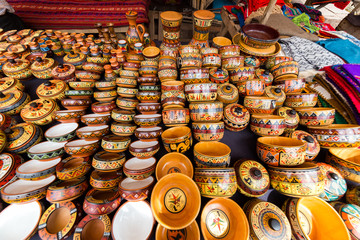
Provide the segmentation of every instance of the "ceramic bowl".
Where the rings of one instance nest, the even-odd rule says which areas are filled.
[[[117,96],[117,91],[115,90],[107,90],[109,91],[94,92],[93,96],[95,99],[96,100],[100,102],[107,102],[115,100],[115,99]]]
[[[118,188],[119,183],[122,178],[122,171],[120,170],[103,172],[103,171],[94,170],[91,174],[90,177],[90,185],[94,188],[99,190],[103,190],[114,189]]]
[[[129,201],[121,205],[115,214],[112,221],[111,233],[112,239],[116,240],[125,239],[147,239],[150,237],[155,221],[150,207],[148,203],[144,201],[140,201],[132,202]],[[143,226],[139,229],[139,223]],[[128,212],[132,212],[131,216]]]
[[[308,161],[313,161],[319,153],[320,151],[320,145],[314,136],[312,135],[307,132],[300,130],[295,130],[289,134],[289,137],[301,140],[305,143],[306,147],[306,151],[305,160]]]
[[[355,205],[359,205],[360,199],[360,191],[359,193],[360,186],[356,186],[354,187],[348,187],[350,188],[346,191],[345,200],[346,198],[346,203]]]
[[[160,85],[139,85],[139,90],[142,91],[160,91],[161,89]]]
[[[137,88],[127,87],[118,87],[117,90],[117,94],[121,97],[127,97],[131,98],[136,96],[138,92],[138,89]]]
[[[120,70],[119,73],[120,77],[125,78],[130,78],[134,79],[138,77],[139,77],[139,72],[135,70],[136,71],[132,70]]]
[[[237,188],[236,176],[234,168],[196,168],[194,174],[194,180],[199,188],[201,196],[211,198],[225,197],[229,197],[233,196],[236,192]]]
[[[268,170],[270,175],[270,179],[271,185],[274,189],[287,196],[296,197],[305,197],[318,196],[324,191],[325,181],[325,176],[321,173],[320,169],[315,163],[306,162],[301,165],[296,166],[292,167],[287,166],[285,167],[279,167],[269,166]]]
[[[225,124],[225,128],[231,131],[237,132],[240,131],[244,130],[246,128],[250,121],[250,114],[248,110],[243,106],[239,104],[234,103],[227,105],[224,109],[224,115],[223,119]]]
[[[193,122],[192,124],[192,128],[194,136],[195,139],[199,141],[219,141],[223,138],[224,134],[225,127],[224,126],[224,122],[220,121],[221,122]]]
[[[99,80],[101,77],[102,76],[98,73],[89,71],[77,70],[76,69],[75,74],[76,78],[79,79],[87,79],[93,81]]]
[[[101,114],[108,114],[112,112],[112,110],[116,108],[116,105],[114,101],[110,101],[108,102],[98,102],[92,103],[91,108],[91,109],[94,113]]]
[[[104,67],[101,65],[96,63],[86,62],[82,64],[82,68],[83,70],[95,72],[100,74],[105,71]]]
[[[90,106],[91,102],[91,100],[89,99],[62,99],[61,102],[62,106],[68,110],[85,110]]]
[[[265,65],[266,69],[270,69],[276,65],[282,62],[291,61],[293,61],[293,58],[292,57],[282,56],[275,56],[271,57],[268,57],[266,61],[265,60]]]
[[[305,126],[310,125],[317,125],[324,126],[329,125],[333,123],[335,119],[335,109],[333,108],[305,108],[303,109],[298,109],[297,111],[299,115],[300,119],[300,124]]]
[[[219,54],[220,54],[222,59],[224,58],[236,56],[240,56],[240,47],[237,45],[227,45],[219,48]]]
[[[299,239],[316,239],[320,240],[331,239],[340,239],[349,240],[354,238],[350,238],[349,232],[345,224],[338,213],[336,211],[331,205],[317,197],[305,197],[303,198],[293,198],[289,199],[284,203],[283,207],[284,211],[288,218],[290,222],[292,227],[293,235],[297,235]],[[326,236],[322,234],[325,231],[331,231],[332,233],[331,237]],[[334,228],[337,231],[333,231]]]
[[[216,68],[220,67],[222,63],[221,59],[221,55],[217,53],[204,53],[206,54],[202,54],[202,67],[209,68]],[[235,65],[238,63],[235,61],[232,63]],[[232,64],[231,62],[230,65]]]
[[[130,144],[129,148],[129,152],[134,156],[140,159],[144,159],[149,158],[153,156],[159,151],[160,147],[159,143],[157,140],[153,141],[146,141],[146,142],[139,140],[140,141],[135,141]]]
[[[159,70],[162,69],[168,69],[168,68],[172,69],[176,69],[177,67],[176,63],[177,61],[175,57],[163,55],[161,57],[160,55],[159,62]]]
[[[172,238],[176,238],[178,236],[183,237],[181,236],[185,236],[189,238],[190,239],[196,239],[196,240],[200,239],[200,231],[198,225],[196,221],[195,220],[192,224],[185,228],[180,231],[175,230],[171,230],[167,229],[161,225],[159,223],[156,229],[155,239],[166,239],[168,236]]]
[[[245,96],[244,101],[244,105],[251,114],[271,114],[275,111],[276,103],[276,99],[262,96]]]
[[[155,182],[154,178],[151,175],[150,177],[140,180],[135,180],[131,178],[125,178],[119,182],[119,190],[120,196],[124,199],[128,201],[141,201],[146,199],[149,195],[152,189]]]
[[[344,124],[332,124],[325,126],[308,126],[308,132],[313,135],[317,139],[319,143],[322,148],[355,148],[360,146],[360,125]]]
[[[261,61],[258,57],[254,56],[245,56],[244,62],[245,66],[253,67],[257,70],[260,66],[262,62]]]
[[[230,45],[232,44],[231,40],[225,37],[217,36],[219,37],[214,37],[212,40],[212,46],[219,49],[220,47]]]
[[[56,167],[56,174],[57,178],[61,180],[68,181],[80,178],[84,176],[88,173],[91,168],[90,164],[87,160],[87,158],[77,157],[70,157],[63,159]]]
[[[229,77],[231,82],[236,85],[238,82],[247,80],[254,79],[255,73],[255,69],[252,67],[237,67],[239,68],[229,70]]]
[[[75,157],[86,157],[90,156],[96,152],[99,147],[99,140],[87,141],[83,139],[79,139],[81,140],[77,140],[71,141],[65,144],[64,149],[66,153]]]
[[[337,169],[328,164],[320,162],[317,163],[318,167],[319,165],[320,170],[325,177],[325,183],[324,192],[323,192],[318,196],[322,199],[326,201],[336,201],[342,198],[345,194],[347,190],[347,185],[345,179]]]
[[[188,150],[189,150],[192,145],[192,137],[191,130],[189,127],[183,126],[176,126],[178,127],[173,127],[168,129],[163,132],[161,136],[165,149],[169,152],[178,152],[182,153],[187,151]]]
[[[91,90],[69,90],[65,91],[65,96],[70,98],[73,99],[84,99],[91,98],[93,94],[93,91]]]
[[[161,114],[139,114],[134,117],[134,123],[141,127],[152,127],[157,125],[160,124],[161,120]]]
[[[267,86],[265,89],[264,94],[265,96],[275,98],[276,100],[276,108],[278,108],[282,107],[284,102],[286,98],[286,95],[284,91],[280,88],[276,86]]]
[[[116,103],[119,108],[127,110],[134,110],[138,104],[140,102],[136,99],[126,98],[119,98],[121,97],[117,98]]]
[[[100,125],[98,126],[87,126],[80,128],[76,130],[76,136],[77,134],[78,138],[85,139],[86,141],[99,140],[104,136],[108,134],[109,132],[109,126],[107,125]]]
[[[240,81],[237,83],[237,87],[239,92],[239,95],[244,96],[250,96],[263,95],[265,91],[265,81],[260,79],[250,79],[248,80],[244,80]]]
[[[169,127],[174,126],[187,125],[190,121],[190,112],[188,108],[184,108],[180,106],[178,107],[170,107],[162,110],[162,120],[165,125]]]
[[[280,36],[279,32],[275,29],[268,26],[261,24],[254,23],[250,24],[247,24],[242,27],[241,32],[241,41],[248,46],[255,48],[261,49],[268,48],[274,45],[278,40]]]
[[[142,114],[154,114],[158,113],[161,109],[161,104],[159,103],[139,103],[136,107],[137,110]]]
[[[265,85],[267,86],[271,86],[274,80],[273,76],[270,72],[269,70],[266,70],[259,68],[257,69],[256,69],[255,73],[255,77],[261,79],[263,79],[265,81]]]
[[[185,87],[185,91],[186,97],[189,102],[195,102],[212,101],[216,100],[217,96],[217,84],[215,83],[200,83],[196,84],[187,84]]]
[[[180,80],[184,82],[186,84],[200,83],[204,83],[209,82],[209,69],[205,68],[194,68],[192,69],[181,69],[180,72]]]
[[[124,62],[123,65],[123,69],[126,70],[138,71],[139,67],[140,69],[140,65],[139,63],[131,62]]]
[[[123,169],[124,173],[126,176],[135,180],[140,180],[145,179],[152,175],[154,173],[156,165],[156,159],[153,157],[146,158],[142,159],[135,157],[133,157],[125,162]]]
[[[231,151],[230,147],[223,143],[219,142],[200,142],[194,145],[194,159],[197,167],[202,168],[226,167],[230,164],[230,155]]]
[[[82,116],[81,118],[81,122],[89,126],[105,125],[108,124],[111,119],[110,114],[100,114],[96,113],[94,114],[87,114]]]
[[[302,91],[305,87],[305,83],[304,79],[300,78],[291,78],[289,79],[276,79],[278,80],[274,81],[274,84],[282,89],[283,89],[286,94],[291,93],[301,93]]]
[[[144,48],[143,52],[142,52],[144,56],[145,59],[153,60],[157,60],[159,58],[160,54],[160,49],[156,47],[151,46],[149,47]]]
[[[76,90],[92,90],[94,88],[95,84],[95,82],[85,81],[76,81],[72,82],[68,82],[68,85],[72,88]]]
[[[107,91],[112,90],[116,88],[116,82],[114,81],[97,81],[96,83],[95,81],[95,86],[98,90],[103,91]]]
[[[118,77],[120,78],[116,78],[116,85],[119,87],[131,87],[135,88],[137,85],[137,81],[136,79],[128,78],[124,78]]]
[[[160,179],[155,185],[151,197],[151,206],[155,219],[163,226],[168,229],[177,230],[185,228],[191,224],[194,221],[200,210],[201,195],[198,188],[194,181],[186,175],[179,173],[172,173],[174,174],[169,174]]]
[[[150,141],[157,140],[160,136],[162,133],[162,128],[159,126],[155,126],[153,127],[142,127],[136,128],[135,132],[134,132],[136,137],[142,141]]]
[[[305,161],[306,146],[304,142],[300,140],[291,138],[283,137],[261,137],[257,139],[257,153],[260,159],[265,163],[271,166],[285,166],[283,167],[292,166],[297,166],[304,163]]]
[[[66,142],[55,142],[45,141],[32,146],[28,149],[27,154],[29,158],[29,159],[40,160],[49,160],[60,157],[65,153],[64,148],[64,144],[65,146]]]
[[[213,68],[209,70],[209,77],[211,82],[219,84],[227,83],[229,80],[229,74],[227,70],[222,68]]]
[[[286,127],[285,122],[283,117],[275,115],[251,114],[250,127],[250,129],[256,134],[260,136],[277,136],[282,135]]]
[[[185,106],[186,98],[184,92],[185,91],[173,90],[171,91],[163,91],[161,95],[161,104],[163,108],[175,107],[180,106]]]
[[[137,99],[142,103],[157,103],[160,99],[161,93],[157,91],[141,91],[136,94]]]
[[[355,148],[345,149],[341,149],[331,148],[326,158],[326,162],[333,166],[334,167],[339,171],[346,180],[349,180],[356,183],[360,183],[360,165],[359,161],[360,157],[360,150]]]
[[[85,114],[85,110],[59,110],[54,112],[54,116],[55,120],[56,120],[63,123],[70,123],[79,122],[81,117],[81,116]]]
[[[148,77],[146,76],[155,77],[156,77],[158,72],[158,67],[156,66],[141,66],[139,70],[139,74],[142,76]],[[149,62],[149,61],[144,61],[141,63],[145,62]],[[150,61],[150,63],[151,62],[153,61]]]
[[[16,176],[20,179],[32,181],[34,181],[49,177],[50,175],[54,175],[55,174],[56,166],[61,160],[61,158],[59,157],[52,160],[48,160],[44,161],[40,160],[30,160],[26,162],[21,164],[16,170]]]
[[[299,73],[299,66],[298,62],[294,61],[288,61],[284,62],[274,65],[270,70],[275,80],[281,79],[292,78],[297,78]]]
[[[185,53],[180,55],[182,56],[180,57],[179,57],[177,62],[179,70],[180,69],[184,69],[193,68],[195,67],[200,68],[202,65],[202,57],[200,53]]]
[[[297,108],[304,107],[309,108],[313,107],[317,104],[318,96],[316,93],[290,93],[286,95],[286,99],[284,103],[284,107],[285,106],[293,108]]]
[[[133,121],[135,115],[135,111],[129,110],[116,109],[112,111],[111,114],[112,119],[116,121],[117,122],[128,123]]]
[[[200,50],[198,46],[192,45],[182,45],[179,47],[179,51],[180,55],[191,53],[200,53]]]
[[[249,224],[246,216],[244,212],[238,204],[234,201],[230,199],[224,198],[211,199],[206,205],[205,205],[201,214],[201,227],[202,233],[205,239],[211,240],[222,239],[230,239],[245,240],[249,239],[250,233]],[[216,224],[218,221],[221,225]]]
[[[207,102],[191,103],[189,104],[190,114],[191,120],[195,122],[206,122],[219,121],[222,119],[223,115],[223,103],[218,101],[213,101],[215,102]]]
[[[127,150],[131,141],[132,140],[128,137],[112,135],[108,135],[102,138],[101,146],[105,151],[112,152],[122,152]]]
[[[137,78],[137,80],[138,84],[143,85],[154,85],[158,83],[159,82],[159,78],[155,77],[141,77],[143,76]]]
[[[156,175],[156,179],[159,180],[166,175],[174,173],[182,173],[190,177],[191,179],[193,176],[193,172],[194,172],[192,164],[190,160],[183,154],[175,152],[171,152],[164,155],[158,162],[156,166],[155,175]]]
[[[47,140],[53,142],[64,142],[72,140],[76,135],[76,130],[78,127],[79,126],[78,123],[60,123],[62,124],[58,124],[50,128],[46,131],[44,135]]]
[[[289,134],[297,129],[300,120],[298,115],[296,111],[294,109],[287,107],[281,107],[276,110],[276,115],[281,116],[285,118],[285,126],[286,124],[285,130],[284,132],[288,134]]]
[[[102,190],[92,189],[87,192],[83,204],[83,209],[86,214],[95,216],[99,216],[109,214],[115,210],[119,207],[121,201],[121,197],[119,191],[118,193],[117,189],[113,190]],[[108,222],[110,226],[110,219],[108,219]],[[111,227],[111,226],[107,227],[110,231]],[[94,231],[98,230],[95,227]],[[91,234],[95,236],[96,233]],[[107,220],[106,218],[103,220]]]
[[[184,82],[180,81],[166,81],[161,84],[161,90],[164,91],[184,91],[185,87],[184,86]]]
[[[228,70],[235,69],[239,67],[244,67],[244,56],[235,56],[231,57],[223,58],[221,62],[222,68]]]
[[[95,154],[92,160],[92,165],[96,170],[103,171],[113,171],[121,169],[126,160],[125,154],[123,153],[117,153],[102,151],[100,151]]]
[[[178,71],[176,67],[171,67],[173,68],[168,67],[170,68],[160,69],[158,72],[158,76],[161,82],[164,83],[164,82],[176,80],[178,77]]]

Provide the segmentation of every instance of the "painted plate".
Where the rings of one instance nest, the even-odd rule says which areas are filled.
[[[159,223],[156,230],[156,240],[175,240],[173,239],[182,240],[200,240],[200,231],[198,225],[196,221],[195,221],[187,227],[183,229],[177,230],[171,230],[167,229],[161,225]]]
[[[175,152],[173,152],[165,155],[158,161],[155,172],[157,180],[159,180],[166,175],[173,173],[182,173],[192,178],[194,170],[193,171],[193,166],[190,160],[183,154]]]

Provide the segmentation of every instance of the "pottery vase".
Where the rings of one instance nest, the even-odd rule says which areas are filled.
[[[160,47],[161,50],[172,50],[176,52],[178,51],[178,47],[180,46],[180,30],[181,22],[183,17],[180,13],[172,11],[165,11],[160,14],[161,22],[163,26],[163,41]]]
[[[194,12],[193,16],[194,22],[194,28],[193,37],[189,44],[191,45],[195,45],[201,48],[206,47],[206,48],[210,47],[208,39],[209,37],[209,32],[211,25],[212,22],[215,16],[215,14],[210,11],[206,10],[199,10]]]
[[[136,21],[138,14],[138,13],[134,11],[129,11],[126,13],[126,17],[129,23],[129,27],[126,33],[126,39],[130,48],[133,49],[135,43],[142,43],[143,41],[143,36],[145,32],[145,29],[143,25],[139,24],[137,26]]]

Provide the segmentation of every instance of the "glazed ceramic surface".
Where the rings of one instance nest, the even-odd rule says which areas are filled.
[[[322,125],[324,126],[329,125],[333,123],[335,119],[335,109],[331,108],[307,108],[303,109],[298,109],[297,111],[299,115],[300,119],[300,124],[303,125]]]
[[[223,103],[224,105],[225,106],[229,104],[236,103],[238,103],[237,102],[239,98],[239,92],[237,88],[233,85],[229,83],[226,83],[219,85],[217,91],[217,100]]]
[[[165,176],[166,175],[174,173],[182,173],[190,177],[191,179],[193,176],[193,167],[191,161],[184,155],[180,153],[172,152],[174,153],[169,153],[164,155],[157,163],[155,172],[157,180],[158,180]]]
[[[223,115],[223,103],[221,102],[216,101],[212,102],[208,102],[190,103],[189,107],[190,111],[190,117],[192,121],[200,122],[204,122],[219,121],[222,119]]]
[[[339,171],[335,168],[325,163],[317,163],[318,167],[319,166],[322,173],[325,177],[325,185],[324,192],[320,194],[320,196],[319,197],[326,201],[335,201],[339,199],[344,195],[347,190],[347,186],[346,182]]]
[[[358,149],[353,148],[345,149],[338,149],[334,148],[330,149],[325,161],[337,169],[345,179],[358,183],[360,183],[360,166],[359,162],[360,156],[360,150]]]
[[[114,211],[118,207],[119,207],[121,199],[119,192],[115,190],[104,190],[102,191],[94,189],[92,189],[86,194],[85,199],[83,204],[83,208],[86,213],[92,215],[101,215],[108,214]]]
[[[276,103],[276,99],[274,98],[265,97],[261,96],[245,96],[244,101],[244,105],[248,110],[251,113],[270,114],[271,114],[275,111]]]
[[[129,152],[134,156],[141,159],[149,158],[156,154],[159,151],[160,147],[159,142],[157,141],[150,141],[144,142],[140,140],[139,141],[135,141],[129,144]]]
[[[156,239],[168,239],[180,237],[181,238],[187,238],[197,240],[201,239],[200,238],[200,231],[198,225],[196,221],[195,220],[192,224],[185,228],[180,230],[171,230],[167,229],[159,224],[158,224],[155,235]]]
[[[253,114],[251,117],[250,124],[250,129],[256,134],[262,136],[277,136],[283,134],[285,127],[285,125],[284,118],[280,116],[272,115],[257,114]]]
[[[178,152],[182,153],[187,151],[188,150],[189,150],[192,145],[192,138],[191,129],[188,127],[173,127],[164,131],[161,136],[165,149],[169,152]]]
[[[101,125],[108,124],[108,123],[111,119],[110,114],[106,113],[100,114],[101,113],[97,113],[93,114],[88,114],[81,116],[81,122],[89,126],[96,125]]]
[[[157,139],[161,136],[162,132],[162,128],[158,126],[154,126],[156,127],[148,127],[150,128],[141,127],[137,128],[134,133],[136,137],[143,141],[152,141]]]
[[[46,141],[37,144],[29,148],[27,152],[28,156],[30,159],[41,160],[51,159],[56,158],[63,155],[65,153],[64,148],[64,144],[65,146],[66,142],[54,142]]]
[[[243,106],[239,104],[233,103],[235,104],[230,104],[224,108],[224,120],[225,126],[228,130],[238,132],[236,131],[241,131],[245,129],[249,123],[250,121],[250,114],[248,110]]]
[[[251,79],[247,80],[242,80],[237,83],[237,87],[241,96],[252,96],[263,95],[265,90],[265,81],[260,79]]]
[[[210,123],[202,122],[193,122],[192,124],[192,128],[194,136],[195,139],[199,141],[219,141],[223,138],[224,134],[225,127],[223,122],[208,122]]]
[[[285,122],[285,126],[286,126],[284,131],[287,133],[290,133],[294,131],[298,126],[300,120],[299,116],[295,110],[291,108],[287,107],[281,107],[277,109],[276,114],[285,118],[284,120]]]
[[[156,164],[156,160],[154,157],[150,157],[145,159],[137,158],[139,157],[134,157],[125,162],[123,169],[126,176],[135,180],[140,180],[144,179],[148,177],[154,173]]]
[[[310,161],[314,160],[319,153],[320,151],[320,146],[318,142],[315,137],[308,133],[304,131],[300,130],[297,130],[290,133],[289,137],[301,140],[305,143],[306,147],[306,152],[305,159],[306,161]]]
[[[78,123],[61,123],[63,124],[58,124],[50,128],[46,131],[44,135],[47,140],[53,142],[63,142],[71,140],[76,136],[75,132],[78,127]]]
[[[231,149],[226,144],[219,142],[200,142],[194,145],[194,155],[195,163],[199,168],[203,167],[207,168],[220,167],[225,167],[229,165],[230,163],[230,157]]]
[[[120,192],[122,198],[127,200],[130,201],[139,201],[144,200],[149,196],[155,181],[155,179],[151,176],[144,179],[139,180],[135,180],[131,178],[125,178],[119,182],[119,194]]]
[[[114,135],[108,135],[104,137],[101,142],[101,147],[105,150],[109,152],[121,152],[126,151],[131,141],[129,137],[118,136]]]

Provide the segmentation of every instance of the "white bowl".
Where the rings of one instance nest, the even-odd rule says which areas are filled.
[[[30,180],[47,177],[51,174],[55,173],[57,164],[61,161],[61,157],[51,160],[47,161],[41,160],[30,160],[20,165],[16,170],[16,174],[18,178],[26,180]]]
[[[78,123],[61,123],[50,128],[46,131],[44,135],[45,137],[48,141],[57,142],[61,142],[70,140],[74,138],[75,136],[75,132],[79,125]]]
[[[132,158],[125,162],[124,167],[130,170],[135,170],[144,169],[149,167],[153,165],[156,161],[157,160],[153,157],[148,158],[146,159],[142,159],[135,157]]]
[[[150,177],[140,180],[135,180],[131,178],[125,178],[120,184],[121,188],[125,189],[126,190],[136,190],[145,188],[149,186],[154,182],[154,179],[151,175]]]

